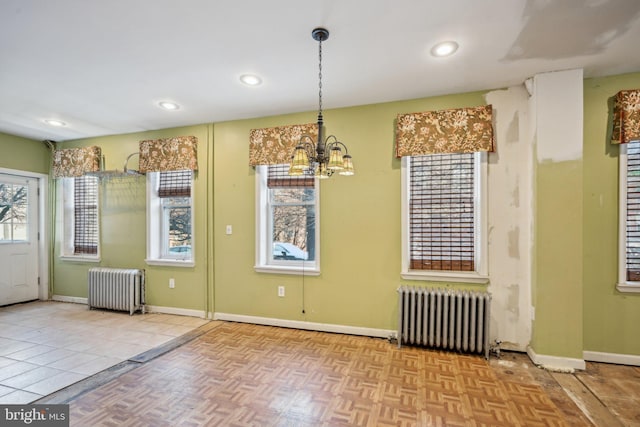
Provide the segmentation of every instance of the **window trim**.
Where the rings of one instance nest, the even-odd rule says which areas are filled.
[[[190,202],[191,210],[191,259],[170,258],[166,256],[167,250],[163,230],[165,219],[164,207],[162,206],[161,199],[157,194],[157,190],[160,177],[160,172],[149,172],[146,179],[147,185],[146,190],[147,204],[147,231],[146,254],[145,262],[147,265],[160,266],[187,267],[195,267],[195,242],[196,240],[194,230],[195,225],[194,216],[194,175],[192,173]]]
[[[616,285],[616,289],[620,292],[627,293],[640,293],[640,282],[631,282],[626,280],[627,274],[626,236],[627,216],[627,176],[628,154],[627,148],[629,143],[619,144],[620,148],[619,155],[619,209],[618,232],[618,276]]]
[[[93,255],[89,254],[74,254],[75,209],[75,199],[74,195],[75,187],[75,179],[72,177],[58,179],[58,194],[62,194],[61,202],[59,205],[59,215],[62,220],[62,231],[60,253],[59,259],[65,261],[82,262],[99,263],[101,260],[101,223],[100,219],[101,215],[100,198],[100,182],[96,177],[98,189],[97,205],[98,217],[97,224],[98,236],[97,253]]]
[[[475,262],[476,268],[475,272],[451,271],[417,270],[409,269],[410,262],[409,215],[409,185],[410,181],[409,156],[403,156],[401,162],[401,195],[402,199],[401,208],[401,278],[408,280],[415,280],[445,282],[455,282],[477,284],[485,284],[489,282],[488,267],[487,210],[488,200],[487,183],[487,152],[475,152],[474,157],[475,164],[474,171],[474,200],[478,214],[475,218],[474,224],[475,244]]]
[[[317,276],[321,274],[320,267],[320,202],[319,179],[315,177],[315,231],[316,235],[315,244],[315,261],[311,262],[302,261],[300,266],[295,266],[282,261],[275,263],[268,263],[273,249],[268,246],[272,243],[267,237],[270,227],[269,197],[267,184],[268,172],[268,165],[257,165],[255,169],[256,185],[255,213],[256,229],[255,254],[255,260],[254,271],[261,273],[296,275]]]

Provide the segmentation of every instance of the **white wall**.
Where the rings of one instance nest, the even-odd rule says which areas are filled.
[[[502,342],[501,349],[525,351],[531,337],[531,295],[533,199],[533,145],[529,136],[529,94],[523,85],[488,93],[486,97],[487,103],[492,104],[494,112],[495,152],[489,154],[488,188],[489,258],[490,283],[488,291],[492,293],[490,336],[491,343],[498,339]]]
[[[583,146],[583,111],[584,107],[583,96],[583,69],[572,70],[544,73],[536,75],[533,80],[536,102],[536,120],[535,124],[536,134],[537,162],[551,161],[556,162],[582,159]]]

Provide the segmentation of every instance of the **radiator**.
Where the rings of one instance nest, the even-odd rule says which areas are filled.
[[[89,269],[88,276],[88,302],[89,308],[101,308],[124,311],[128,311],[131,316],[135,311],[140,310],[144,313],[144,290],[145,272],[141,269],[131,269],[105,268],[100,267]]]
[[[399,299],[398,344],[400,348],[402,344],[422,346],[438,349],[449,350],[470,353],[484,353],[485,357],[489,359],[489,320],[491,296],[488,292],[463,291],[402,286],[398,289]]]

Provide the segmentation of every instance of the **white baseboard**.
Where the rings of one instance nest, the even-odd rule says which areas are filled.
[[[185,309],[181,308],[146,305],[146,312],[167,314],[187,316],[203,318],[206,318],[206,312],[202,310]]]
[[[212,319],[264,325],[315,331],[337,333],[384,338],[395,337],[398,331],[392,330],[360,327],[332,324],[310,322],[252,316],[215,312]]]
[[[586,369],[586,364],[583,359],[579,359],[555,356],[547,355],[538,355],[531,347],[527,347],[527,353],[534,364],[552,371],[567,372],[572,372],[577,369],[582,370]]]
[[[640,366],[640,355],[633,355],[623,354],[609,353],[590,351],[583,351],[583,358],[588,361],[616,364],[636,366]]]
[[[205,318],[206,312],[201,310],[185,309],[181,308],[157,306],[149,305],[145,305],[146,312],[178,315]],[[50,298],[54,301],[76,303],[88,305],[88,298],[66,296],[62,295],[54,295]]]
[[[88,299],[86,298],[80,297],[76,297],[60,295],[52,295],[51,300],[56,301],[74,303],[83,304],[87,305],[88,303]]]

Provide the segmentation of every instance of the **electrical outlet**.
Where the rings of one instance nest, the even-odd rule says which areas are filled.
[[[232,225],[227,225],[226,228],[226,233],[227,235],[231,235],[233,231],[232,229]]]
[[[174,278],[170,278],[169,281],[169,288],[173,289],[174,287],[175,289],[175,282]]]
[[[278,296],[280,297],[284,297],[285,295],[285,287],[283,286],[278,286]]]

